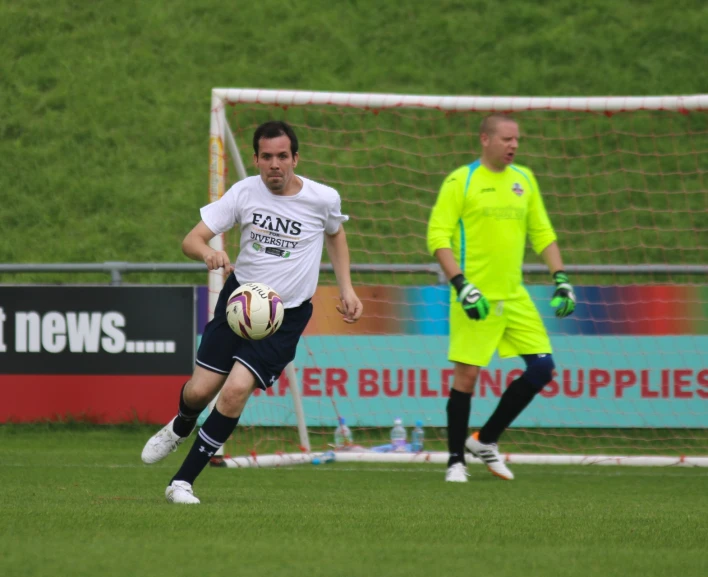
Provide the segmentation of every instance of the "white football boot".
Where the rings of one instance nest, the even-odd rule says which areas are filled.
[[[187,437],[179,437],[173,430],[172,426],[175,419],[173,418],[169,423],[148,440],[142,452],[141,458],[144,463],[149,464],[155,463],[165,458],[172,452],[176,451],[179,445],[185,441]]]
[[[448,482],[460,482],[467,483],[469,474],[468,475],[466,467],[462,462],[458,462],[453,464],[446,470],[445,481]]]
[[[500,454],[496,443],[484,444],[479,441],[479,433],[476,432],[468,438],[465,444],[466,449],[474,456],[481,460],[485,464],[492,474],[504,480],[513,480],[514,476],[508,467],[504,464],[503,459]]]
[[[171,503],[182,504],[199,504],[200,500],[193,493],[192,485],[185,481],[175,480],[166,489],[165,494],[167,501]]]

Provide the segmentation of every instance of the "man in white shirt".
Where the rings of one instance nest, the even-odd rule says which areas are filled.
[[[256,388],[265,389],[273,384],[287,364],[294,359],[298,342],[312,314],[311,298],[317,286],[322,249],[326,245],[340,289],[341,305],[336,307],[344,322],[353,323],[362,315],[363,307],[351,284],[349,250],[342,223],[349,219],[342,214],[340,195],[332,188],[296,175],[294,171],[299,159],[297,137],[290,126],[280,121],[270,121],[258,127],[253,136],[254,162],[261,175],[246,178],[233,186],[218,200],[201,209],[201,220],[183,240],[182,249],[187,257],[205,262],[209,270],[232,270],[220,294],[213,318],[205,328],[192,377],[182,388],[177,416],[147,442],[142,454],[144,463],[155,463],[174,451],[191,433],[202,410],[221,391],[215,406],[201,428],[189,453],[166,489],[167,500],[174,503],[195,504],[200,501],[193,493],[192,485],[211,457],[231,435],[247,401]],[[228,326],[225,312],[227,299],[240,283],[259,282],[269,285],[281,296],[285,309],[283,324],[275,334],[263,340],[251,341],[240,338]],[[226,251],[213,250],[208,244],[211,238],[240,225],[240,252],[233,267]]]

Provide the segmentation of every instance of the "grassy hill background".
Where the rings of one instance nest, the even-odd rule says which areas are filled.
[[[465,95],[629,95],[689,94],[706,92],[708,69],[703,62],[707,53],[708,5],[699,1],[599,1],[589,4],[567,0],[507,3],[455,1],[387,3],[376,0],[226,3],[211,0],[55,2],[4,0],[0,10],[0,262],[186,262],[179,248],[182,237],[198,220],[198,208],[207,202],[210,88],[217,86]],[[704,168],[695,166],[701,150],[707,152],[705,112],[690,116],[697,127],[693,142],[666,145],[694,152],[686,161],[694,168],[678,221],[669,218],[662,243],[671,244],[671,230],[694,228],[706,211]],[[107,281],[106,275],[5,275],[0,282]],[[199,275],[131,275],[130,281],[202,283]],[[705,262],[705,228],[690,237],[696,243],[682,252],[688,262]],[[648,244],[638,229],[615,240],[625,246]],[[658,203],[665,212],[667,199],[652,193],[637,202]],[[562,198],[548,203],[552,214],[563,210]],[[570,212],[592,212],[593,204],[574,206]],[[414,260],[424,260],[421,247],[414,247]],[[572,219],[563,225],[568,231],[577,225]]]

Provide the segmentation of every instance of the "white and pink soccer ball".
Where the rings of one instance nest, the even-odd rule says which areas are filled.
[[[243,284],[232,293],[227,301],[226,314],[228,324],[237,335],[248,340],[260,340],[268,337],[275,333],[281,326],[284,315],[284,308],[283,303],[278,293],[267,285],[260,283],[249,282]]]

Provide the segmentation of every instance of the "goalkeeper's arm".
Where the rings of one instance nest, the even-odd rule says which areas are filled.
[[[467,281],[455,259],[452,250],[447,248],[440,248],[435,251],[435,256],[449,282],[455,289],[458,295],[457,300],[461,305],[468,317],[474,320],[484,320],[488,315],[490,308],[489,302],[487,300],[475,286]]]

